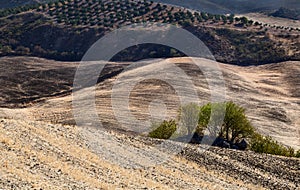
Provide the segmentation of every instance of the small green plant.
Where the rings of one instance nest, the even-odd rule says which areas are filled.
[[[174,134],[177,129],[177,125],[175,121],[176,120],[170,120],[168,121],[163,121],[162,123],[158,124],[154,124],[153,126],[154,130],[151,131],[148,136],[152,138],[167,139],[168,139]]]

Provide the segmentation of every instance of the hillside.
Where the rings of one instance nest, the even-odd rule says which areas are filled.
[[[93,131],[72,126],[64,126],[32,121],[1,119],[0,126],[0,158],[1,162],[0,167],[0,188],[7,189],[51,189],[55,188],[90,189],[112,189],[116,188],[131,189],[146,189],[150,188],[161,189],[228,189],[232,190],[239,189],[257,190],[271,187],[275,189],[296,189],[299,181],[299,160],[265,155],[260,155],[247,152],[239,152],[216,148],[212,148],[204,154],[198,154],[195,146],[187,146],[182,155],[174,156],[169,155],[167,160],[165,160],[166,153],[161,151],[155,146],[156,142],[150,139],[126,135],[113,132]],[[145,161],[151,159],[151,162],[163,160],[163,164],[155,165],[135,165],[136,159]],[[125,165],[104,157],[111,156],[122,157],[122,161],[131,165]],[[109,141],[101,140],[100,136],[108,136],[117,140],[118,144],[113,144]],[[98,143],[97,149],[89,144],[93,138],[93,143]],[[136,153],[132,156],[123,152]],[[104,153],[104,149],[111,150]]]
[[[247,13],[249,14],[245,14],[237,15],[238,16],[244,16],[254,21],[255,22],[259,22],[263,24],[263,25],[280,26],[280,27],[285,29],[285,27],[287,31],[289,27],[296,28],[300,25],[300,20],[296,20],[285,18],[280,17],[276,17],[270,16],[264,13]]]
[[[292,9],[282,8],[281,6],[281,8],[274,12],[269,15],[276,17],[287,18],[295,20],[300,20],[300,6],[298,10],[296,9]]]
[[[300,20],[292,19],[298,17],[297,12],[291,11],[300,6],[299,0],[153,0],[0,0],[0,189],[160,189],[239,190],[274,189],[300,190]],[[201,129],[222,128],[214,136]],[[97,40],[110,36],[114,32],[115,36],[104,42]],[[182,28],[194,35],[183,37]],[[226,102],[226,110],[222,110],[220,104],[214,102]],[[213,139],[215,144],[204,142],[205,138]],[[144,44],[138,43],[151,35]],[[177,34],[175,27],[180,27],[181,33]],[[165,37],[171,37],[171,40],[164,41]],[[198,126],[192,131],[191,126]],[[189,57],[182,52],[190,53]],[[224,119],[220,117],[225,112]],[[204,43],[199,43],[198,38]]]
[[[229,1],[221,0],[189,0],[185,1],[173,0],[172,1],[168,0],[153,0],[157,2],[165,3],[185,7],[191,9],[207,12],[215,14],[239,13],[247,13],[257,11],[268,11],[277,9],[281,7],[288,8],[295,8],[300,6],[299,2],[296,0],[289,0],[288,2],[283,0],[277,0],[273,1],[267,0],[258,1],[248,0],[233,0]],[[40,3],[47,2],[47,0],[8,0],[0,2],[0,8],[9,8],[16,7],[22,5]]]
[[[255,12],[267,11],[279,9],[281,7],[289,8],[293,8],[300,7],[300,5],[299,1],[295,0],[291,0],[287,1],[283,0],[229,0],[231,1],[223,0],[188,0],[184,1],[178,0],[154,0],[157,2],[166,3],[184,7],[192,9],[197,10],[203,11],[216,14],[225,14],[232,13],[237,14]]]
[[[300,67],[299,62],[285,62],[260,66],[242,67],[223,64],[220,64],[226,84],[226,100],[231,100],[246,108],[246,114],[250,119],[252,124],[262,133],[273,137],[280,142],[298,149],[300,148],[299,133],[298,127],[300,123],[298,116],[300,114],[299,105],[299,99],[300,93],[297,87],[299,83],[299,77],[294,77],[299,75]],[[77,63],[58,62],[36,58],[18,58],[2,58],[0,61],[0,66],[8,68],[0,74],[2,85],[0,106],[3,108],[0,112],[0,116],[11,118],[21,118],[24,113],[30,119],[63,124],[75,124],[72,108],[72,98],[70,90],[73,82],[70,78],[73,78]],[[129,128],[121,128],[112,109],[111,101],[112,89],[114,82],[119,76],[120,73],[130,76],[124,83],[128,82],[141,72],[145,72],[154,77],[159,77],[159,72],[155,71],[156,67],[142,67],[132,72],[122,72],[125,67],[131,63],[109,63],[100,76],[99,84],[97,85],[96,100],[98,110],[105,127],[125,130],[132,130]],[[131,93],[130,109],[134,112],[136,117],[142,120],[149,118],[149,104],[157,98],[162,99],[167,103],[168,113],[168,117],[172,118],[176,118],[179,105],[178,97],[168,85],[155,80],[138,83]],[[193,78],[202,104],[208,102],[210,98],[210,93],[208,89],[207,82],[203,75],[199,70],[190,64],[189,60],[182,58],[175,58],[167,61],[177,64]],[[174,79],[184,91],[185,89],[184,80],[180,78]],[[82,90],[83,97],[89,97],[89,88]],[[15,80],[20,77],[24,80]],[[115,89],[115,93],[119,90],[123,89]],[[154,60],[149,63],[156,63]],[[21,64],[16,67],[16,63]],[[6,65],[11,65],[11,67],[6,67]]]
[[[206,80],[197,67],[190,64],[189,59],[185,58],[178,58],[162,60],[152,60],[141,62],[139,67],[124,71],[123,69],[131,63],[110,62],[104,70],[96,87],[96,104],[105,130],[98,130],[84,125],[80,127],[75,126],[72,108],[72,96],[70,92],[73,76],[78,63],[62,62],[31,57],[2,57],[0,61],[0,75],[2,87],[0,97],[0,149],[1,169],[0,188],[8,189],[23,188],[21,189],[37,188],[72,187],[73,189],[92,188],[110,189],[115,188],[127,188],[134,189],[143,188],[170,189],[271,189],[299,189],[300,178],[299,167],[300,163],[299,159],[259,154],[248,151],[239,151],[210,147],[206,153],[200,153],[197,145],[187,145],[176,142],[168,141],[168,147],[180,147],[184,148],[177,156],[160,149],[157,145],[163,141],[140,136],[118,125],[111,107],[111,90],[117,78],[121,76],[125,76],[124,84],[133,80],[138,73],[144,73],[143,77],[160,75],[156,68],[144,63],[157,63],[168,68],[169,63],[174,63],[185,71],[193,80],[203,103],[209,101],[209,92]],[[296,88],[299,83],[299,62],[285,62],[260,66],[244,67],[220,64],[226,83],[226,100],[233,100],[246,108],[250,120],[259,131],[272,136],[281,142],[296,148],[300,148],[298,127],[299,123],[299,93]],[[176,93],[166,84],[153,80],[149,80],[140,83],[132,90],[130,98],[130,108],[138,119],[149,119],[149,106],[153,100],[160,98],[165,101],[169,110],[170,117],[176,117],[178,105]],[[89,96],[89,88],[81,90],[82,100]],[[173,80],[182,81],[181,76],[177,74],[178,78]],[[204,64],[212,61],[201,59]],[[183,85],[178,88],[185,88],[185,83],[176,83]],[[84,105],[81,111],[85,112]],[[117,91],[125,89],[114,89]]]
[[[72,61],[79,61],[90,46],[97,40],[112,30],[131,23],[135,23],[147,21],[175,24],[183,27],[197,36],[206,44],[218,61],[228,63],[241,65],[260,64],[290,60],[299,60],[300,54],[299,46],[300,40],[300,35],[299,28],[284,27],[272,25],[263,25],[246,19],[234,18],[233,16],[217,15],[201,12],[192,12],[186,9],[144,1],[133,1],[129,3],[125,1],[95,1],[91,0],[85,1],[62,1],[61,2],[45,4],[39,7],[23,9],[18,8],[1,12],[3,16],[0,20],[0,26],[2,29],[0,33],[0,55],[30,55],[59,60]],[[168,57],[172,57],[179,54],[164,53],[162,56],[160,52],[171,52],[169,47],[163,47],[158,45],[135,46],[119,53],[114,61],[126,61],[139,60],[147,58]]]
[[[239,182],[233,183],[233,179],[220,176],[209,171],[202,166],[199,166],[180,157],[174,157],[169,160],[163,165],[155,167],[127,168],[116,163],[111,163],[110,160],[105,160],[103,155],[95,154],[85,143],[84,134],[86,133],[75,127],[69,126],[54,125],[40,122],[27,122],[19,120],[1,120],[0,129],[1,133],[0,138],[1,160],[6,160],[1,163],[1,169],[0,188],[9,189],[19,188],[23,189],[38,188],[43,188],[50,189],[59,187],[62,188],[72,187],[74,189],[90,188],[96,189],[129,188],[133,189],[145,187],[151,188],[152,187],[161,189],[172,188],[176,189],[197,187],[208,188],[212,189],[216,182],[220,183],[219,188],[228,188],[232,189],[236,188],[238,183],[247,187],[248,185]],[[122,141],[122,146],[127,145],[128,150],[136,150],[142,147],[151,151],[151,146],[147,145],[141,140],[114,133],[105,133]],[[123,152],[115,152],[115,156],[120,156]],[[141,158],[145,157],[144,153],[139,153]],[[214,176],[212,180],[208,181],[209,176]],[[193,176],[189,175],[192,170],[195,175]],[[23,136],[24,132],[28,135]]]
[[[25,5],[38,3],[40,1],[38,0],[8,0],[4,1],[1,1],[0,4],[0,9],[9,8],[20,6]]]

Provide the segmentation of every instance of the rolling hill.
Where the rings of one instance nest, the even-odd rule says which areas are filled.
[[[254,11],[273,11],[279,7],[298,6],[299,0],[282,1],[258,0],[199,0],[179,1],[159,0],[155,2],[144,0],[62,0],[41,4],[36,1],[9,0],[0,2],[0,184],[0,189],[220,189],[228,190],[245,189],[289,189],[296,190],[300,188],[300,158],[300,124],[300,30],[298,21],[268,16],[264,13],[243,14]],[[291,147],[298,151],[294,158],[255,153],[247,149],[243,151],[197,144],[182,143],[170,139],[164,140],[151,138],[147,135],[160,121],[174,119],[179,125],[178,116],[183,95],[186,100],[194,100],[196,94],[200,106],[212,101],[212,96],[221,95],[220,101],[231,101],[245,108],[245,114],[258,133],[273,138],[284,146]],[[167,33],[161,33],[163,22],[183,28],[202,40],[212,53],[215,59],[205,57],[193,57],[202,68],[197,67],[191,59],[172,47],[149,43],[138,44],[118,52],[108,61],[90,59],[80,62],[86,52],[98,39],[123,26],[152,22],[160,23],[144,33],[160,33],[159,39]],[[101,73],[97,74],[98,68],[94,69],[96,60],[105,65]],[[75,77],[77,71],[83,68],[84,72],[81,79]],[[118,40],[111,40],[109,46],[114,47],[118,45]],[[133,31],[141,29],[133,25],[129,30]],[[222,13],[242,13],[237,16]],[[89,67],[77,67],[85,63]],[[209,83],[218,86],[212,89]],[[84,84],[78,85],[78,80]],[[221,81],[217,78],[221,75]]]
[[[226,101],[231,100],[248,109],[246,112],[256,129],[266,135],[270,135],[279,141],[296,149],[300,149],[299,132],[299,98],[300,94],[297,87],[299,83],[299,62],[294,61],[257,66],[244,67],[220,64],[226,85]],[[76,67],[78,63],[60,62],[36,58],[4,58],[0,60],[1,67],[12,65],[1,73],[1,80],[2,86],[0,106],[4,108],[0,115],[10,117],[10,110],[18,116],[18,109],[21,114],[26,112],[27,117],[37,120],[63,124],[75,124],[72,109],[72,98],[71,91]],[[150,61],[150,65],[141,66],[133,71],[124,72],[123,69],[129,65],[129,62],[118,63],[118,62],[109,63],[100,76],[101,81],[97,86],[96,100],[99,113],[105,126],[109,128],[121,129],[118,123],[111,106],[112,87],[119,74],[131,76],[124,83],[126,84],[135,79],[135,75],[144,72],[154,75],[153,78],[158,77],[159,73],[155,71],[156,67],[151,66],[157,61]],[[167,103],[169,117],[176,118],[179,105],[179,100],[174,90],[170,89],[167,84],[155,80],[138,83],[131,93],[131,100],[132,112],[136,113],[135,117],[145,120],[150,117],[148,107],[151,101],[157,98],[162,99]],[[166,59],[165,61],[178,64],[187,74],[191,76],[196,86],[199,95],[203,104],[210,101],[210,93],[207,84],[208,84],[202,73],[190,63],[189,59],[181,58]],[[186,84],[182,83],[183,79],[179,78],[175,80],[184,89]],[[82,91],[83,96],[89,97],[89,87]],[[114,89],[114,92],[120,91],[121,92],[126,89]],[[161,66],[169,67],[162,62]],[[156,95],[153,97],[148,94]],[[130,129],[123,128],[125,131]],[[204,63],[209,62],[204,60]]]
[[[153,162],[164,158],[166,152],[161,151],[155,146],[156,142],[150,139],[112,132],[101,133],[96,131],[85,130],[72,126],[49,124],[50,123],[19,120],[1,119],[0,126],[0,160],[2,160],[0,167],[0,188],[7,189],[26,189],[39,188],[53,189],[57,188],[88,189],[113,189],[117,188],[128,189],[154,188],[159,189],[193,189],[197,188],[213,190],[217,188],[230,190],[241,189],[253,190],[270,188],[277,189],[294,189],[298,187],[299,177],[299,160],[291,158],[285,158],[267,155],[262,155],[246,152],[238,152],[224,149],[212,148],[204,154],[199,154],[195,146],[189,145],[181,155],[171,156],[161,164],[157,165],[136,167],[134,164],[137,159],[145,161],[151,158]],[[111,151],[110,156],[115,155],[131,165],[123,165],[105,159],[106,154],[100,151],[99,146]],[[101,137],[106,135],[117,140],[116,144],[105,144]],[[98,149],[90,145],[91,139],[98,143]],[[134,158],[129,156],[135,153]],[[95,132],[100,135],[95,137]]]
[[[300,7],[297,9],[289,9],[281,7],[281,8],[277,10],[272,13],[270,13],[270,16],[285,18],[296,20],[300,20]]]
[[[18,8],[1,12],[0,25],[2,29],[0,33],[0,55],[30,55],[59,60],[74,61],[79,61],[90,46],[97,40],[112,30],[131,23],[148,22],[154,22],[167,23],[181,26],[194,34],[206,44],[218,61],[228,63],[241,65],[256,64],[260,64],[290,60],[299,60],[300,53],[299,48],[299,28],[286,27],[264,24],[230,16],[220,15],[215,15],[202,12],[192,12],[186,9],[145,1],[130,1],[130,3],[124,0],[116,2],[112,1],[96,1],[90,0],[82,2],[77,0],[71,0],[65,1],[63,0],[59,2],[46,4],[36,7]],[[158,52],[170,52],[170,48],[165,47],[149,45],[147,46],[137,46],[130,48],[116,56],[115,61],[127,61],[138,60],[147,58],[170,57],[175,56],[170,53],[166,53],[162,55]]]
[[[182,151],[175,155],[160,149],[158,145],[164,141],[153,139],[139,135],[121,126],[116,119],[111,106],[111,98],[112,88],[119,77],[126,76],[122,82],[126,84],[135,78],[141,72],[145,78],[148,74],[154,77],[161,74],[151,64],[159,63],[168,68],[170,64],[175,64],[185,71],[193,80],[202,103],[209,101],[210,94],[205,77],[197,67],[193,66],[188,58],[179,58],[151,60],[141,62],[139,67],[128,70],[124,70],[131,62],[111,62],[106,66],[99,82],[96,86],[96,106],[104,128],[94,128],[87,125],[75,126],[72,107],[72,96],[71,92],[73,75],[79,62],[61,62],[31,57],[1,57],[0,62],[0,76],[2,87],[0,94],[0,151],[1,168],[0,188],[8,189],[21,188],[38,188],[71,187],[75,189],[90,188],[144,188],[193,189],[197,188],[210,189],[297,189],[299,185],[299,159],[261,154],[257,154],[250,151],[240,151],[211,147],[204,153],[200,153],[197,145],[188,145],[172,141],[167,141],[169,147],[183,147]],[[299,62],[284,62],[260,66],[243,67],[223,64],[219,64],[226,82],[226,100],[233,100],[246,108],[248,117],[253,125],[262,133],[273,137],[284,144],[300,149],[299,132],[299,92],[297,88],[299,81]],[[149,119],[149,106],[153,100],[160,98],[165,102],[169,111],[170,117],[176,117],[178,107],[177,94],[166,84],[153,79],[139,83],[132,91],[130,97],[130,109],[138,119]],[[89,87],[81,90],[82,100],[89,96],[90,92]],[[179,88],[186,88],[179,74],[169,73],[176,74]],[[122,85],[114,91],[122,91],[127,85]],[[211,63],[211,60],[200,59],[204,64]],[[84,105],[80,111],[86,112]],[[123,100],[128,97],[119,97]]]

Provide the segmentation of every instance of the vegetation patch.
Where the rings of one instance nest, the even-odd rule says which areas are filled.
[[[211,145],[242,150],[249,149],[255,152],[292,157],[300,157],[300,149],[296,152],[293,148],[285,146],[268,136],[264,136],[258,133],[247,118],[245,114],[245,109],[242,107],[232,102],[227,102],[225,103],[209,103],[200,107],[195,104],[189,104],[182,107],[179,112],[180,124],[179,126],[175,120],[164,121],[160,124],[155,126],[153,130],[149,133],[149,137],[155,138],[166,139],[176,136],[174,140],[178,140],[190,138],[190,142],[195,143],[200,143],[207,133],[206,130],[209,130],[209,137],[215,140]],[[216,127],[214,126],[221,124],[221,127]],[[223,118],[223,121],[219,120]]]
[[[154,124],[153,127],[154,129],[149,133],[149,137],[163,139],[169,139],[175,132],[177,128],[177,124],[176,124],[175,120],[171,120],[169,121],[164,121],[160,124]]]

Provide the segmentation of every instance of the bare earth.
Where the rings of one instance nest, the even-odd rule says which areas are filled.
[[[267,155],[262,155],[247,151],[243,152],[210,147],[208,151],[201,153],[198,146],[171,142],[166,143],[170,147],[181,147],[182,150],[173,154],[159,148],[160,141],[136,135],[136,128],[150,119],[157,120],[176,117],[180,99],[177,91],[186,92],[187,98],[193,99],[190,84],[185,81],[191,80],[202,105],[212,98],[207,82],[219,82],[213,78],[207,81],[199,68],[186,58],[178,58],[163,60],[150,60],[138,63],[137,67],[125,68],[132,63],[108,63],[96,86],[96,108],[103,128],[93,129],[88,115],[81,121],[80,127],[76,126],[72,110],[72,83],[78,63],[57,62],[38,58],[24,57],[2,57],[0,61],[0,80],[2,85],[0,95],[0,148],[1,152],[0,161],[0,188],[9,189],[51,188],[94,189],[100,188],[107,189],[123,188],[128,189],[237,189],[298,189],[300,184],[300,160]],[[260,66],[242,67],[223,64],[218,64],[224,78],[226,90],[225,100],[231,100],[246,108],[248,117],[257,130],[297,149],[300,148],[299,118],[300,112],[299,102],[300,62],[291,61]],[[83,114],[90,113],[91,107],[86,102],[90,97],[93,87],[88,87],[78,91],[80,107],[78,113]],[[122,103],[127,100],[134,120],[130,120],[124,112],[112,108],[112,104],[122,109]],[[199,58],[200,63],[208,67],[214,62]],[[129,88],[129,84],[134,84],[128,97],[125,93]],[[164,102],[166,110],[156,113]],[[137,128],[143,131],[150,130],[146,124],[144,128]],[[173,80],[170,84],[157,79]],[[177,67],[183,70],[189,77],[184,76]],[[221,90],[213,93],[224,94]]]

